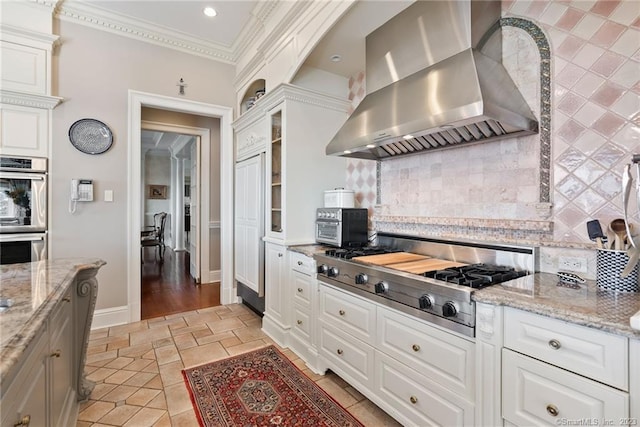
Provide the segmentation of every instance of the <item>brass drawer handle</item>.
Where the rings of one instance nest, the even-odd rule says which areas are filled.
[[[301,288],[297,288],[297,292],[302,293],[303,291],[303,289]]]
[[[345,315],[345,311],[343,310],[339,310],[339,314],[340,316],[344,316]]]
[[[70,297],[66,297],[62,299],[64,300],[62,301],[67,302],[71,302],[71,298]]]
[[[338,355],[342,355],[343,354],[343,350],[341,349],[337,349],[337,353]]]
[[[20,421],[14,424],[14,427],[27,426],[29,426],[30,422],[30,415],[25,415]]]
[[[410,399],[409,399],[412,404],[416,404],[418,400],[416,396],[411,396]]]
[[[420,346],[416,344],[414,344],[412,345],[412,349],[415,353],[416,352],[420,351]]]
[[[300,266],[304,265],[303,264],[303,262],[301,261],[297,261],[297,265]]]
[[[54,357],[59,358],[61,355],[61,350],[59,349],[57,350],[49,356],[53,358]]]
[[[551,339],[548,343],[551,348],[555,350],[557,350],[561,348],[561,344],[558,340],[554,339]]]
[[[302,320],[297,320],[297,324],[300,325],[303,323]]]
[[[558,416],[559,412],[558,408],[554,405],[551,404],[547,405],[546,409],[548,413],[549,414],[554,417]]]
[[[278,257],[283,257],[283,254],[282,253],[278,253]]]

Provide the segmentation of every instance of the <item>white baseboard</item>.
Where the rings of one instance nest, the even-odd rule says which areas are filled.
[[[91,327],[92,330],[129,323],[129,311],[128,306],[121,306],[105,309],[95,310]]]
[[[221,270],[214,270],[216,271],[211,271],[209,272],[209,276],[210,282],[220,282],[221,280]]]

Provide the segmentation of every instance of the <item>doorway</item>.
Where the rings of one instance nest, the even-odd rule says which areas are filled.
[[[140,288],[141,280],[139,239],[142,221],[142,210],[140,206],[143,188],[141,165],[142,108],[147,107],[169,111],[219,119],[220,125],[220,219],[219,223],[220,235],[220,303],[225,304],[237,302],[233,286],[233,239],[232,221],[233,215],[233,149],[231,124],[232,114],[231,108],[134,91],[129,91],[129,163],[128,233],[130,237],[128,247],[129,260],[128,267],[129,317],[132,323],[141,319],[141,295]],[[201,144],[201,198],[199,210],[200,216],[197,220],[200,230],[196,237],[201,239],[200,244],[203,254],[209,246],[210,217],[209,212],[209,165],[205,164],[210,157],[209,144]],[[205,283],[211,282],[208,256],[201,256],[201,280]],[[191,211],[191,223],[195,220]]]

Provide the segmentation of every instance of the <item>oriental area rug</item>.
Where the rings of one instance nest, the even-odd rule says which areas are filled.
[[[182,373],[201,427],[226,426],[294,426],[363,427],[361,423],[350,414],[302,372],[272,345],[260,349],[196,367],[185,369]]]

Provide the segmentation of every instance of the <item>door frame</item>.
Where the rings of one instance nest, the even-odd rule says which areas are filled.
[[[129,147],[127,171],[128,176],[127,225],[128,280],[127,279],[129,322],[139,321],[141,316],[141,262],[140,245],[141,217],[140,200],[142,200],[141,152],[142,106],[220,119],[220,187],[221,281],[220,296],[222,304],[236,303],[239,299],[235,295],[233,283],[233,134],[232,126],[233,112],[231,107],[222,106],[138,91],[128,90],[128,133]],[[209,204],[206,208],[207,215],[201,215],[201,235],[206,231],[208,242],[209,224]],[[206,171],[202,168],[201,182],[208,181],[210,167]],[[205,274],[209,275],[207,259],[207,270],[201,265],[203,283]]]

